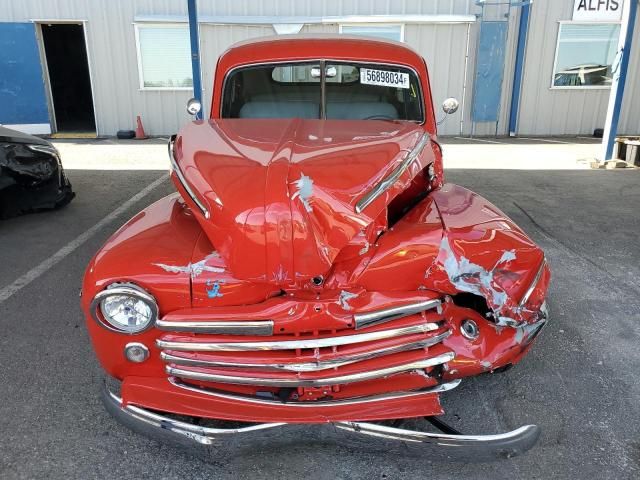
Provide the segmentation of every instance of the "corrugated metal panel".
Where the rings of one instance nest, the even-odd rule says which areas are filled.
[[[439,119],[444,116],[440,108],[443,100],[449,97],[455,97],[462,101],[463,93],[467,29],[467,25],[406,25],[405,30],[405,41],[424,57],[428,65],[434,105]],[[439,127],[439,135],[459,135],[462,109],[455,114],[447,117],[446,121]]]
[[[548,0],[538,0],[533,5],[524,73],[518,131],[519,135],[591,135],[596,128],[602,128],[604,124],[610,91],[609,89],[588,89],[566,90],[551,89],[553,71],[560,20],[572,20],[573,1],[560,2]],[[628,78],[620,127],[621,132],[638,133],[639,125],[640,99],[635,98],[640,71],[640,47],[637,37],[634,41],[632,59]],[[636,27],[636,31],[640,31],[640,22]]]
[[[373,15],[402,14],[467,14],[475,12],[474,0],[345,0],[335,1],[291,0],[246,0],[233,2],[200,2],[199,7],[202,14],[215,15],[271,15],[294,16],[323,16],[360,14]]]
[[[59,0],[47,2],[36,0],[22,0],[18,2],[5,1],[0,9],[0,21],[59,20],[85,20],[98,128],[100,134],[112,135],[120,128],[133,128],[136,114],[142,114],[145,127],[149,134],[167,134],[173,132],[188,119],[184,106],[191,93],[187,91],[139,91],[138,68],[135,47],[133,20],[137,15],[186,15],[186,0],[111,0],[107,3],[84,0]],[[565,134],[589,134],[604,123],[609,90],[550,90],[559,20],[571,20],[573,1],[538,0],[533,4],[520,112],[519,133],[524,135]],[[307,0],[240,0],[233,2],[199,2],[200,15],[274,15],[301,16],[433,14],[466,15],[478,12],[473,0],[345,0],[330,2]],[[405,40],[427,59],[431,71],[434,100],[438,106],[446,95],[461,98],[464,73],[464,56],[466,44],[466,27],[462,25],[406,25]],[[202,25],[203,81],[208,100],[217,55],[236,40],[272,33],[271,27],[225,26]],[[620,126],[620,132],[638,133],[640,120],[640,77],[640,34],[635,40]],[[506,133],[517,19],[514,15],[509,34],[499,133]],[[470,132],[470,110],[477,25],[471,28],[471,45],[466,99],[465,134]],[[447,119],[439,131],[444,134],[458,134],[461,112]],[[337,32],[337,25],[314,25],[305,27],[304,31]],[[480,124],[475,132],[479,135],[494,133],[494,125]]]
[[[19,2],[11,2],[0,10],[0,21],[59,20],[85,20],[98,132],[105,135],[113,135],[119,129],[135,127],[135,115],[142,114],[145,128],[150,135],[174,133],[188,118],[183,106],[191,95],[190,91],[162,91],[140,90],[133,21],[136,15],[186,15],[186,0],[112,0],[108,2],[94,2],[87,0],[61,0],[46,2],[35,0],[23,0]],[[416,14],[469,14],[475,11],[473,0],[438,0],[427,2],[419,0],[345,0],[338,2],[322,2],[310,0],[251,1],[246,0],[233,2],[199,2],[199,14],[204,15],[267,15],[312,16]],[[432,67],[437,104],[446,95],[460,95],[464,49],[460,47],[466,39],[466,26],[406,26],[407,42],[428,58]],[[203,80],[206,101],[210,101],[210,91],[217,56],[234,42],[248,38],[273,34],[272,27],[240,26],[218,26],[202,25],[201,30],[201,45]],[[313,32],[338,32],[338,25],[308,25],[302,31]],[[457,120],[449,119],[443,128],[445,133],[457,133]],[[450,44],[453,51],[447,55]],[[439,64],[448,66],[435,68]]]
[[[9,21],[52,20],[86,20],[87,41],[97,119],[97,127],[100,134],[113,135],[118,129],[134,127],[136,114],[142,115],[147,132],[154,135],[175,132],[188,118],[184,106],[191,93],[187,91],[152,91],[139,89],[133,20],[136,15],[186,15],[186,0],[112,0],[108,2],[92,2],[85,0],[59,0],[55,2],[43,2],[36,0],[23,0],[19,2],[10,2],[0,12],[0,20]],[[473,0],[438,0],[431,2],[416,0],[372,0],[368,2],[349,0],[338,2],[298,1],[244,1],[231,2],[199,2],[200,15],[268,15],[311,16],[415,14],[470,14],[475,9]],[[207,102],[210,98],[213,72],[218,55],[235,41],[273,33],[271,27],[229,26],[204,26],[202,30],[203,80]],[[452,41],[458,55],[461,38],[458,34],[465,27],[427,26],[424,38],[431,37],[430,45],[416,45],[418,50],[435,58],[436,52],[446,50],[442,42],[434,40],[444,33],[444,41]],[[459,86],[459,74],[448,67],[442,75],[438,72],[435,77]],[[304,32],[337,32],[337,25],[312,25],[305,27]],[[452,89],[438,83],[437,91],[461,90],[457,87]],[[409,32],[408,37],[416,38],[416,34]]]

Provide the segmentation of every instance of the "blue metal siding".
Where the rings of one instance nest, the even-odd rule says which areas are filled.
[[[49,124],[49,117],[42,70],[38,47],[36,42],[35,27],[34,23],[0,23],[0,123],[7,124]]]
[[[499,117],[506,49],[506,39],[509,23],[504,21],[481,21],[477,66],[472,114],[474,122],[497,122]]]

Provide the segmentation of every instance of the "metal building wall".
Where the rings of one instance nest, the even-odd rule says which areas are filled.
[[[156,91],[139,89],[138,70],[133,22],[136,16],[186,16],[186,0],[111,0],[107,3],[87,0],[60,0],[49,2],[34,0],[0,0],[0,21],[85,20],[85,24],[98,133],[112,136],[118,129],[133,128],[136,114],[141,114],[148,134],[166,134],[174,132],[188,119],[184,106],[191,93],[187,91]],[[427,2],[420,0],[346,0],[339,2],[322,2],[310,0],[297,0],[216,2],[212,0],[199,0],[199,16],[228,16],[232,15],[257,16],[321,16],[411,14],[469,14],[475,11],[474,0],[436,0]],[[461,96],[464,73],[464,57],[466,50],[466,25],[407,25],[405,31],[406,41],[426,57],[430,65],[435,100],[438,105],[448,95]],[[270,26],[203,25],[201,31],[203,70],[206,99],[210,99],[210,86],[217,56],[235,41],[257,36],[274,33]],[[441,129],[441,133],[459,134],[459,118],[449,118]],[[306,25],[304,31],[338,32],[338,24],[328,25]],[[472,82],[472,66],[471,62],[468,82]],[[471,40],[476,39],[472,31]]]
[[[430,71],[433,99],[439,114],[439,106],[446,97],[455,96],[464,104],[464,108],[448,118],[439,128],[440,135],[460,135],[463,117],[463,135],[471,133],[471,102],[472,98],[477,24],[408,24],[404,25],[405,42],[425,57]],[[224,2],[214,4],[199,0],[199,15],[242,16],[300,16],[391,15],[411,14],[416,15],[472,15],[479,11],[474,0],[360,0],[344,0],[340,2],[319,2],[311,0],[286,1]],[[203,84],[205,88],[205,103],[210,101],[210,91],[216,61],[219,54],[236,41],[274,33],[270,26],[210,25],[201,25],[201,53],[203,64]],[[517,18],[515,14],[510,25],[501,112],[498,132],[505,135],[508,130],[508,107],[511,96],[512,66],[515,53]],[[305,25],[303,32],[337,33],[340,27],[336,24]],[[476,128],[476,135],[495,134],[495,124],[479,124]],[[469,44],[469,57],[466,63],[467,40]],[[465,87],[465,65],[467,70]]]
[[[136,114],[142,114],[146,129],[152,134],[172,133],[189,118],[183,108],[191,93],[187,91],[140,91],[133,22],[136,16],[186,16],[186,0],[112,0],[105,2],[86,0],[61,0],[46,2],[35,0],[0,0],[0,21],[61,20],[85,20],[98,132],[109,136],[122,128],[133,128]],[[608,90],[550,90],[559,19],[571,19],[573,0],[537,0],[533,7],[520,110],[519,133],[523,135],[570,134],[591,134],[594,128],[602,126],[607,106]],[[322,16],[411,14],[472,14],[478,11],[473,0],[345,0],[338,2],[323,2],[311,0],[240,0],[233,2],[199,0],[200,16],[254,15],[261,16]],[[464,83],[467,26],[438,24],[420,25],[406,24],[405,41],[425,56],[430,66],[434,100],[437,106],[445,96],[456,96],[461,100]],[[209,90],[217,55],[237,40],[273,33],[271,26],[204,25],[202,31],[203,84]],[[621,132],[638,133],[640,105],[639,85],[640,63],[640,44],[636,38],[620,127]],[[499,133],[506,134],[515,48],[517,15],[514,14],[509,34]],[[470,54],[467,73],[464,119],[464,134],[470,133],[470,110],[473,88],[474,58],[477,24],[470,28]],[[462,111],[447,120],[440,130],[440,134],[459,134]],[[338,25],[306,25],[305,31],[338,32]],[[481,123],[476,130],[477,135],[494,133],[494,125]]]
[[[34,0],[0,0],[0,21],[61,20],[85,20],[85,25],[98,134],[114,135],[117,130],[134,128],[136,114],[142,114],[145,127],[150,134],[162,134],[175,131],[179,125],[188,119],[184,106],[191,94],[187,91],[140,91],[139,86],[135,38],[133,24],[134,15],[140,12],[173,15],[186,15],[186,2],[178,0],[165,1],[149,0],[112,0],[105,2],[82,0],[64,0],[45,2]]]
[[[571,90],[551,88],[559,25],[559,21],[572,19],[574,0],[536,0],[533,5],[526,55],[518,128],[519,135],[591,135],[596,128],[603,128],[610,94],[610,89],[581,89]],[[632,54],[619,129],[620,133],[640,133],[640,98],[635,94],[640,92],[638,85],[640,70],[640,36],[637,32],[634,41]],[[640,18],[635,31],[640,33]]]

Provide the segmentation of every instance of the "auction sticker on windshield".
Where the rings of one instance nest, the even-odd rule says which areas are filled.
[[[364,68],[360,68],[360,83],[364,84],[391,87],[403,88],[407,89],[410,88],[409,74],[405,73],[395,72]]]

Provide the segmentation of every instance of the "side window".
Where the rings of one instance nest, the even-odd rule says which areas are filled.
[[[272,80],[277,83],[320,83],[320,74],[319,65],[305,64],[307,65],[287,65],[274,67],[271,74]]]
[[[560,25],[553,78],[553,87],[571,87],[575,88],[588,87],[605,87],[611,85],[612,75],[612,66],[615,59],[620,29],[620,24],[590,24],[562,23]]]
[[[191,89],[193,84],[192,77],[191,56],[188,27],[181,24],[153,25],[136,24],[135,28],[137,44],[140,89]]]

